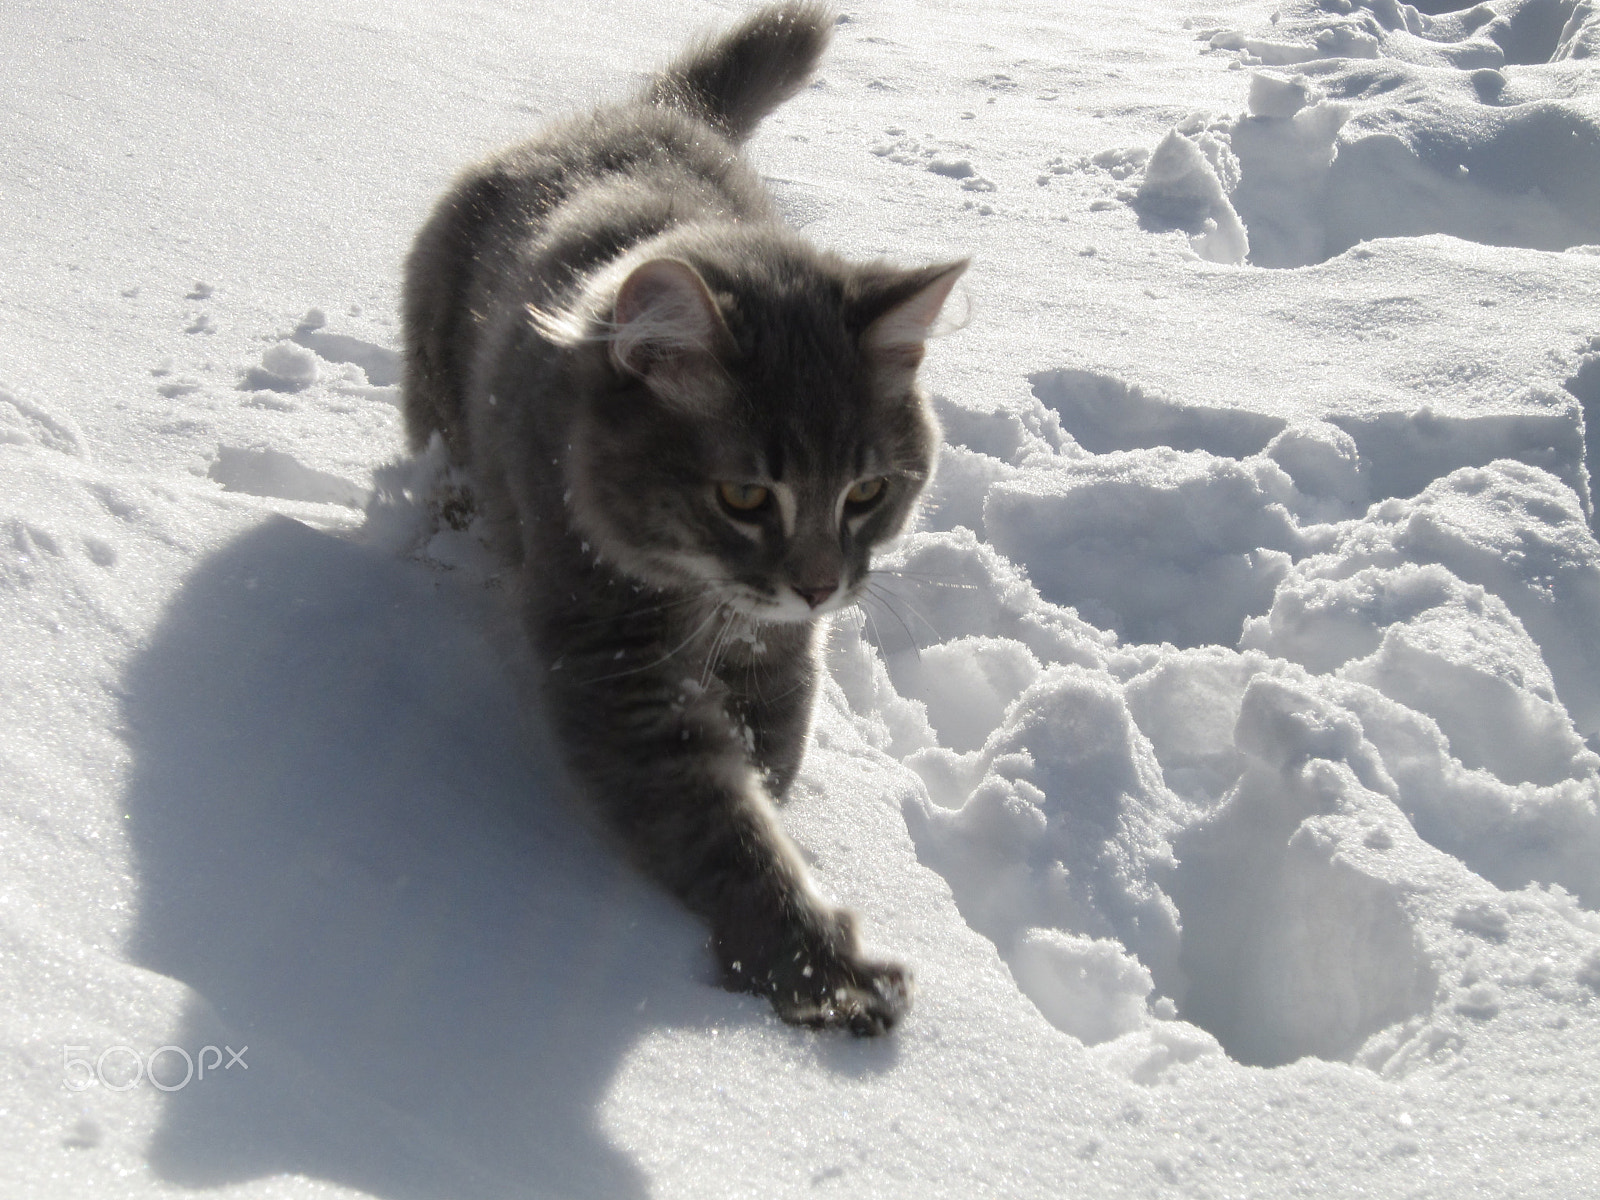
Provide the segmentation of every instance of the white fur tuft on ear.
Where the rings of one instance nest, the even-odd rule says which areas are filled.
[[[731,345],[732,337],[708,288],[696,269],[679,259],[664,258],[647,261],[630,272],[617,291],[608,334],[613,362],[621,369],[644,379],[663,369],[672,370],[688,358],[721,355]]]
[[[529,303],[526,308],[529,321],[542,337],[555,345],[571,348],[593,337],[590,331],[591,321],[579,310],[542,309]]]
[[[862,334],[861,345],[866,354],[913,369],[920,360],[924,345],[954,285],[968,265],[965,260],[950,266],[935,276],[916,291],[877,317]]]

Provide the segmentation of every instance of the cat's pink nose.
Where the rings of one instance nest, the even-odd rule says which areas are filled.
[[[795,590],[807,603],[811,608],[815,609],[828,599],[838,588],[837,580],[817,587],[803,587],[796,585]]]

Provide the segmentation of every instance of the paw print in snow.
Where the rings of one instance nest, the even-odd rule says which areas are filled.
[[[1049,161],[1037,179],[1039,186],[1046,186],[1056,177],[1070,174],[1104,172],[1114,180],[1122,181],[1143,170],[1151,153],[1142,147],[1108,149],[1089,156],[1079,156],[1070,160],[1062,155]]]
[[[991,192],[997,190],[995,183],[979,173],[969,158],[934,145],[926,145],[906,135],[905,130],[897,127],[891,127],[884,131],[896,140],[876,144],[872,149],[873,154],[901,164],[919,168],[960,181],[963,190],[978,192]]]

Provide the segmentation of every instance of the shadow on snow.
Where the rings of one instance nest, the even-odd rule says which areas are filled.
[[[174,1045],[247,1047],[245,1063],[170,1092],[149,1157],[168,1181],[202,1187],[282,1172],[313,1176],[388,1198],[645,1195],[643,1173],[607,1140],[597,1112],[622,1054],[651,1026],[710,1024],[720,996],[699,981],[702,935],[689,918],[630,874],[560,801],[560,777],[519,712],[511,671],[488,643],[465,593],[423,570],[280,519],[247,534],[197,568],[126,680],[126,715],[135,762],[127,806],[142,895],[131,955],[138,964],[179,979],[195,991]]]

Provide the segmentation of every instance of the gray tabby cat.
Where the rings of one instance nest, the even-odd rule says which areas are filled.
[[[930,328],[965,262],[908,270],[848,262],[809,245],[783,226],[738,146],[769,111],[804,85],[832,31],[831,13],[814,2],[771,6],[675,63],[629,102],[572,119],[463,173],[420,232],[405,268],[405,420],[415,450],[439,433],[520,576],[528,631],[546,666],[547,713],[578,782],[641,866],[708,922],[725,985],[766,995],[787,1021],[881,1034],[908,1011],[907,973],[859,953],[852,916],[820,899],[773,811],[801,764],[815,691],[817,619],[850,604],[867,576],[872,549],[901,529],[929,475],[938,433],[913,379]]]

